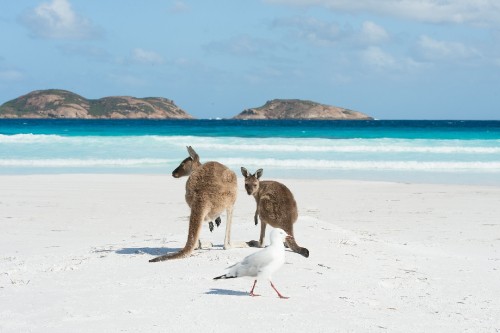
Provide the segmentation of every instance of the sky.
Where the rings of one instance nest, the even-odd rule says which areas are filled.
[[[197,118],[229,118],[246,109],[262,106],[266,101],[278,98],[304,99],[359,111],[379,119],[461,119],[500,120],[500,0],[342,0],[180,1],[152,0],[142,1],[120,0],[24,0],[2,2],[0,13],[0,104],[35,90],[48,89],[64,89],[92,99],[108,96],[163,97],[171,99],[180,107]]]

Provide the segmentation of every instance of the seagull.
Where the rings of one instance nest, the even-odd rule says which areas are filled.
[[[250,292],[250,296],[261,296],[254,293],[254,290],[258,279],[267,279],[280,298],[285,299],[289,298],[282,295],[276,288],[271,280],[272,274],[280,268],[284,264],[285,258],[285,248],[283,242],[286,238],[292,238],[285,231],[279,228],[272,229],[270,236],[270,245],[265,248],[246,257],[240,262],[228,267],[228,272],[220,276],[214,278],[214,280],[223,279],[243,277],[254,277],[255,279],[252,288]]]

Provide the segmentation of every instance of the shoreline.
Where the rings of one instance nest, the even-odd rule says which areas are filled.
[[[324,170],[318,170],[314,173],[309,170],[295,170],[287,174],[271,168],[266,168],[264,179],[283,181],[298,181],[302,180],[343,182],[344,181],[407,184],[459,186],[475,186],[500,187],[500,178],[493,177],[491,173],[447,173],[443,172],[427,173],[379,171],[378,172],[330,171],[336,175],[327,174]],[[9,172],[5,167],[0,172],[0,177],[19,176],[60,176],[64,175],[85,176],[110,176],[117,175],[134,177],[135,176],[171,177],[171,172],[167,171],[153,171],[149,170],[131,172],[125,169],[118,169],[94,171],[89,172],[85,169],[74,168],[74,171],[67,168],[46,168],[48,169],[38,168],[32,171],[29,167],[22,171],[18,168]],[[236,174],[240,177],[239,169],[235,168],[231,168]]]
[[[0,328],[1,332],[66,332],[77,327],[84,331],[192,331],[200,329],[221,332],[233,332],[240,324],[241,313],[247,313],[250,319],[244,322],[247,330],[268,330],[270,323],[278,330],[404,332],[438,331],[442,332],[471,331],[491,332],[500,329],[500,320],[497,315],[500,302],[494,295],[499,294],[500,264],[500,187],[471,185],[445,185],[343,180],[282,179],[295,196],[300,211],[295,230],[296,242],[312,251],[309,259],[286,251],[286,263],[272,280],[282,293],[292,298],[284,301],[277,298],[267,282],[258,282],[257,291],[263,296],[254,298],[248,296],[252,281],[244,279],[213,281],[226,267],[256,250],[249,248],[222,249],[225,221],[211,233],[206,223],[201,233],[202,240],[214,243],[214,247],[197,251],[190,258],[153,264],[147,261],[154,256],[182,248],[186,239],[189,210],[184,200],[185,179],[174,179],[169,175],[107,174],[62,174],[58,175],[0,175],[0,251]],[[236,241],[257,239],[260,227],[253,224],[255,201],[245,193],[241,175],[238,179],[239,190],[233,218],[232,239]]]

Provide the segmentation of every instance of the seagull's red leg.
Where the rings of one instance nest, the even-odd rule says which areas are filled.
[[[284,296],[280,294],[280,293],[276,288],[270,280],[270,283],[272,287],[277,293],[280,298],[284,299],[288,299],[289,297]]]
[[[254,294],[254,289],[256,285],[257,281],[258,280],[255,280],[252,288],[250,292],[250,296],[261,296],[257,294]]]

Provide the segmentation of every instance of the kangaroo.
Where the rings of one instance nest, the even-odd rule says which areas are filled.
[[[150,260],[150,262],[156,262],[165,260],[185,258],[191,254],[197,245],[203,221],[210,221],[212,230],[213,226],[211,220],[215,219],[216,223],[220,223],[220,215],[225,209],[227,216],[224,249],[231,248],[231,242],[230,238],[233,208],[237,195],[237,181],[236,174],[225,166],[217,162],[212,162],[201,163],[198,155],[191,146],[187,147],[189,155],[172,173],[173,178],[179,178],[185,176],[189,176],[186,183],[186,189],[185,198],[187,203],[191,209],[187,241],[183,249],[176,253],[163,255]]]
[[[286,239],[286,245],[295,252],[300,254],[305,257],[309,257],[309,249],[298,246],[293,237],[293,225],[298,218],[297,205],[292,193],[285,185],[275,181],[259,181],[263,173],[263,169],[258,169],[255,174],[250,174],[245,167],[241,167],[242,174],[245,178],[245,188],[248,195],[253,195],[256,201],[256,209],[254,217],[255,226],[257,225],[259,217],[261,221],[261,229],[259,241],[252,241],[248,242],[248,246],[258,247],[262,247],[264,240],[267,223],[275,228],[281,228],[291,237]]]

